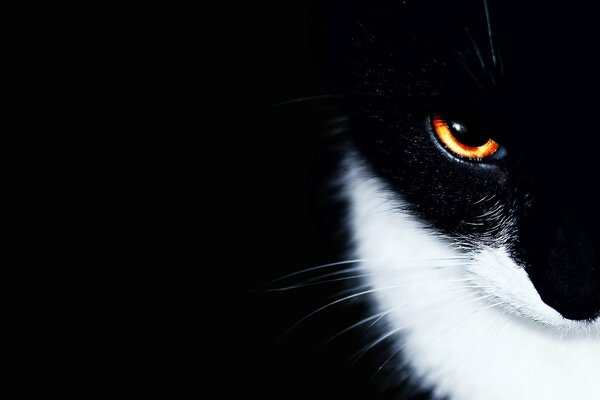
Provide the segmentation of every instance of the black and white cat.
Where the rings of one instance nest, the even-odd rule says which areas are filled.
[[[338,135],[343,135],[340,160],[329,186],[347,209],[338,223],[348,241],[346,258],[359,280],[349,296],[367,302],[375,312],[358,323],[367,326],[381,319],[363,353],[388,342],[385,367],[391,386],[395,377],[431,392],[435,399],[600,399],[600,249],[597,181],[596,108],[595,89],[599,81],[594,53],[597,46],[593,8],[586,6],[508,1],[354,0],[330,1],[329,38],[330,69],[336,91],[346,93],[347,105]]]

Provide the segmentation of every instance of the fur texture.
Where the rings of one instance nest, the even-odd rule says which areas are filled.
[[[436,397],[462,400],[483,399],[573,399],[590,400],[600,398],[600,385],[596,382],[600,372],[600,321],[569,321],[543,302],[523,269],[512,260],[502,246],[467,250],[452,238],[445,237],[406,211],[401,197],[392,191],[354,154],[347,161],[345,167],[345,189],[351,204],[351,229],[353,233],[354,257],[363,259],[362,268],[380,311],[387,313],[388,327],[375,342],[390,338],[395,340],[390,358],[406,360],[414,381],[426,388],[431,388]],[[399,364],[396,374],[406,374]]]

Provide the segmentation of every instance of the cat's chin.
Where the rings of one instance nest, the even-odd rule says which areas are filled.
[[[486,248],[471,256],[473,261],[466,264],[467,275],[474,284],[478,286],[482,292],[491,295],[490,302],[502,301],[501,308],[513,315],[535,323],[543,328],[562,335],[593,335],[600,336],[600,319],[577,321],[564,318],[561,314],[543,302],[540,296],[528,276],[524,268],[520,266],[509,256],[509,252],[504,248],[495,249],[491,248]]]

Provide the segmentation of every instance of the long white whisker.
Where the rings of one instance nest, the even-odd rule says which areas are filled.
[[[362,296],[367,294],[374,293],[381,291],[404,287],[410,286],[414,286],[414,284],[407,285],[394,285],[386,287],[371,289],[359,292],[333,301],[325,305],[310,313],[306,316],[301,319],[294,324],[278,339],[276,343],[278,343],[294,329],[303,322],[314,315],[337,304]],[[457,282],[466,281],[470,279],[457,279],[455,280],[435,281],[440,283],[451,282]]]
[[[281,292],[286,291],[303,288],[311,287],[331,283],[344,281],[348,280],[359,279],[361,278],[376,275],[371,273],[369,274],[365,274],[355,275],[347,277],[333,279],[304,284],[300,284],[281,288],[267,289],[262,290],[262,292]]]
[[[401,284],[374,289],[375,292],[389,290],[394,290],[392,289],[411,287],[419,285],[425,285],[432,282],[439,283],[452,283],[467,282],[471,280],[467,277],[466,279],[444,280],[437,280],[433,279],[429,280],[419,280],[415,281],[405,282]],[[366,284],[356,286],[352,288],[340,291],[334,296],[342,296],[351,293],[355,290],[363,290],[373,286],[369,283],[364,283]],[[455,287],[456,290],[473,289],[484,289],[493,287],[494,286],[472,285],[464,285]]]
[[[303,322],[314,315],[324,310],[342,302],[350,300],[354,298],[378,291],[379,289],[372,289],[350,295],[334,301],[327,304],[323,306],[312,312],[298,321],[289,328],[277,341],[277,344],[294,329]]]
[[[378,318],[372,323],[370,324],[368,328],[370,329],[371,328],[386,315],[390,313],[390,312],[394,310],[394,309],[390,310],[389,310]]]
[[[401,331],[406,329],[415,323],[412,320],[410,324],[406,324],[400,327],[396,328],[381,336],[373,342],[367,346],[360,350],[351,357],[353,360],[352,364],[356,363],[356,362],[370,350],[391,336]],[[466,305],[476,301],[483,300],[487,298],[494,296],[492,295],[485,295],[468,301],[460,304],[460,306]],[[415,321],[417,321],[430,316],[429,313],[420,315],[422,316]],[[441,307],[432,310],[433,312],[442,310],[445,308]],[[449,306],[455,306],[451,303],[445,304]]]
[[[259,290],[262,292],[279,292],[302,288],[310,287],[330,283],[361,278],[361,277],[365,277],[377,275],[376,273],[361,274],[336,279],[326,280],[321,280],[321,279],[363,270],[361,267],[355,267],[321,275],[308,279],[297,284],[279,288],[265,289]],[[455,264],[446,264],[444,265],[438,265],[433,267],[429,266],[425,267],[420,266],[410,267],[403,267],[400,272],[411,271],[415,270],[420,271],[424,271],[434,269],[438,269],[454,267],[463,267],[463,265]],[[389,271],[389,273],[396,273],[399,271]]]
[[[323,269],[342,265],[355,264],[368,261],[372,261],[385,260],[381,258],[358,258],[356,259],[344,260],[325,264],[305,269],[288,274],[270,281],[259,287],[260,288],[274,284],[274,283],[300,275]],[[453,257],[440,257],[434,258],[416,259],[418,260],[411,259],[407,259],[406,262],[415,261],[448,261],[461,260],[466,261],[470,258],[466,256],[455,256]]]
[[[444,264],[428,265],[426,266],[418,265],[411,267],[402,267],[402,271],[419,269],[417,270],[424,270],[439,269],[453,267],[461,267],[465,264]],[[305,280],[301,284],[305,283],[309,283],[323,278],[344,274],[349,272],[358,271],[364,269],[361,267],[355,267],[329,273]],[[446,259],[441,258],[439,259],[432,259],[434,261],[451,261]],[[429,261],[432,261],[430,258]]]
[[[367,259],[361,258],[363,259],[356,259],[340,261],[321,265],[314,267],[309,268],[294,272],[273,280],[259,287],[256,291],[258,291],[262,288],[292,277],[322,269],[327,268],[343,265],[354,264],[366,261],[378,260],[376,259]]]
[[[506,302],[499,302],[494,304],[479,308],[469,315],[461,319],[457,322],[445,330],[434,338],[428,341],[429,345],[430,344],[437,339],[443,336],[443,335],[463,322],[471,318],[481,311],[485,309],[492,308],[500,305]],[[400,346],[384,361],[371,378],[371,380],[379,373],[388,362],[392,359],[401,351],[405,348],[405,344]]]
[[[365,269],[361,267],[352,267],[354,268],[349,268],[321,275],[302,281],[300,284],[310,283],[322,279],[334,276],[346,274],[352,272],[361,271]]]
[[[388,310],[363,319],[339,332],[317,347],[322,348],[336,339],[342,335],[348,332],[353,329],[365,324],[375,319],[375,322],[371,326],[392,310]]]

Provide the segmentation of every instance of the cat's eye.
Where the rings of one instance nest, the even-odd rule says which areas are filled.
[[[481,160],[489,157],[493,155],[499,150],[500,146],[497,142],[475,130],[469,130],[465,124],[438,116],[434,116],[432,119],[433,128],[437,137],[444,146],[453,153],[463,158],[474,160]]]

